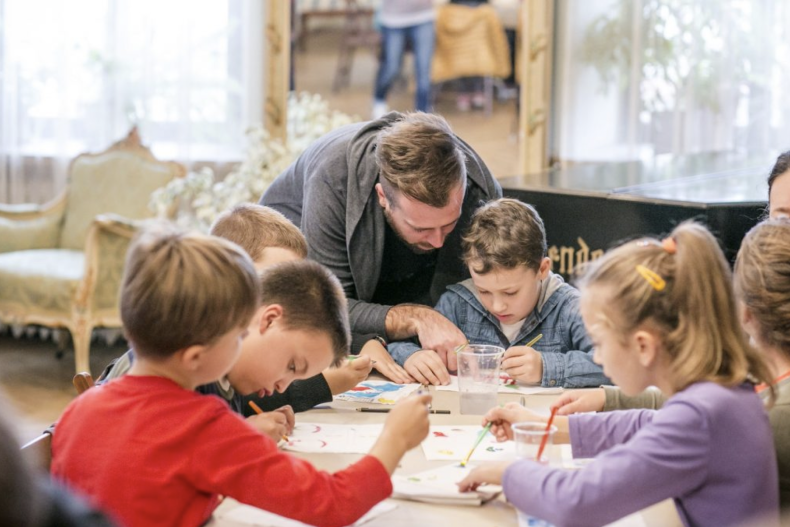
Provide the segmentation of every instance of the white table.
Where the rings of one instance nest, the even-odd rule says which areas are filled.
[[[415,527],[425,525],[438,525],[458,527],[472,526],[477,527],[517,527],[516,510],[500,497],[480,507],[436,505],[403,500],[391,500],[399,505],[396,509],[375,518],[364,525],[368,527]],[[387,413],[361,413],[354,410],[361,404],[339,401],[334,401],[329,410],[313,410],[297,414],[297,422],[372,424],[385,422]],[[670,527],[682,525],[670,499],[616,522],[617,527]],[[447,409],[451,411],[450,415],[431,414],[430,419],[432,425],[480,425],[481,416],[459,415],[459,400],[457,392],[437,391],[432,388],[434,409]],[[360,458],[362,454],[294,454],[310,461],[318,468],[332,472],[342,469]],[[397,473],[406,475],[445,465],[448,461],[426,461],[422,448],[418,447],[405,454]],[[248,525],[217,517],[239,505],[235,500],[226,499],[215,512],[215,518],[206,525],[210,527],[248,527]],[[558,395],[534,395],[525,397],[527,407],[536,411],[548,414],[550,404]],[[499,394],[499,403],[518,402],[521,396],[514,394]]]

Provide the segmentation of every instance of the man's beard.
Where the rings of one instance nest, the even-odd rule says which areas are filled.
[[[418,255],[424,255],[429,254],[437,250],[434,246],[430,249],[425,249],[420,247],[416,244],[411,243],[406,240],[393,221],[391,217],[391,212],[387,209],[383,209],[384,215],[387,222],[400,241],[405,245],[414,253]]]

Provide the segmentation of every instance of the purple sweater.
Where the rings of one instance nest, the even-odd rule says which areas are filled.
[[[668,399],[661,410],[635,410],[570,416],[569,424],[574,457],[596,457],[594,462],[580,470],[569,471],[547,467],[528,460],[516,462],[506,470],[503,480],[505,495],[519,509],[563,527],[603,525],[671,497],[685,525],[722,527],[741,524],[754,517],[766,515],[765,525],[778,524],[778,489],[776,460],[770,425],[762,402],[749,383],[730,389],[708,382],[699,382]]]

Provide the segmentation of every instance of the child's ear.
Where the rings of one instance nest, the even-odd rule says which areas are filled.
[[[652,332],[644,330],[639,330],[634,333],[634,339],[637,349],[639,362],[643,367],[648,368],[655,364],[658,354],[658,347],[659,343],[657,338]]]
[[[281,305],[277,304],[269,304],[260,308],[262,312],[260,317],[258,330],[262,334],[274,324],[279,319],[283,317],[283,310]]]
[[[551,269],[552,263],[548,257],[544,257],[542,260],[538,270],[538,280],[545,280],[548,276]]]
[[[180,353],[180,362],[188,371],[193,372],[199,369],[204,354],[207,348],[205,345],[193,345],[183,349]]]

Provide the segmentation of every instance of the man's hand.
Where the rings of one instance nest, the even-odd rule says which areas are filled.
[[[385,323],[388,337],[392,340],[405,340],[416,335],[424,349],[434,350],[451,373],[457,371],[457,358],[454,349],[468,341],[460,330],[441,314],[435,310],[426,306],[407,304],[394,306],[388,311]]]
[[[402,384],[416,382],[391,356],[378,340],[371,339],[364,345],[359,354],[361,356],[367,356],[372,360],[374,368],[387,378],[397,383]]]
[[[541,383],[543,375],[543,363],[541,354],[530,347],[522,346],[513,346],[505,351],[501,365],[502,370],[519,382],[531,384]]]
[[[418,382],[422,384],[443,385],[449,384],[450,380],[450,376],[446,366],[437,353],[429,349],[424,349],[416,352],[409,357],[404,364],[406,372]]]

